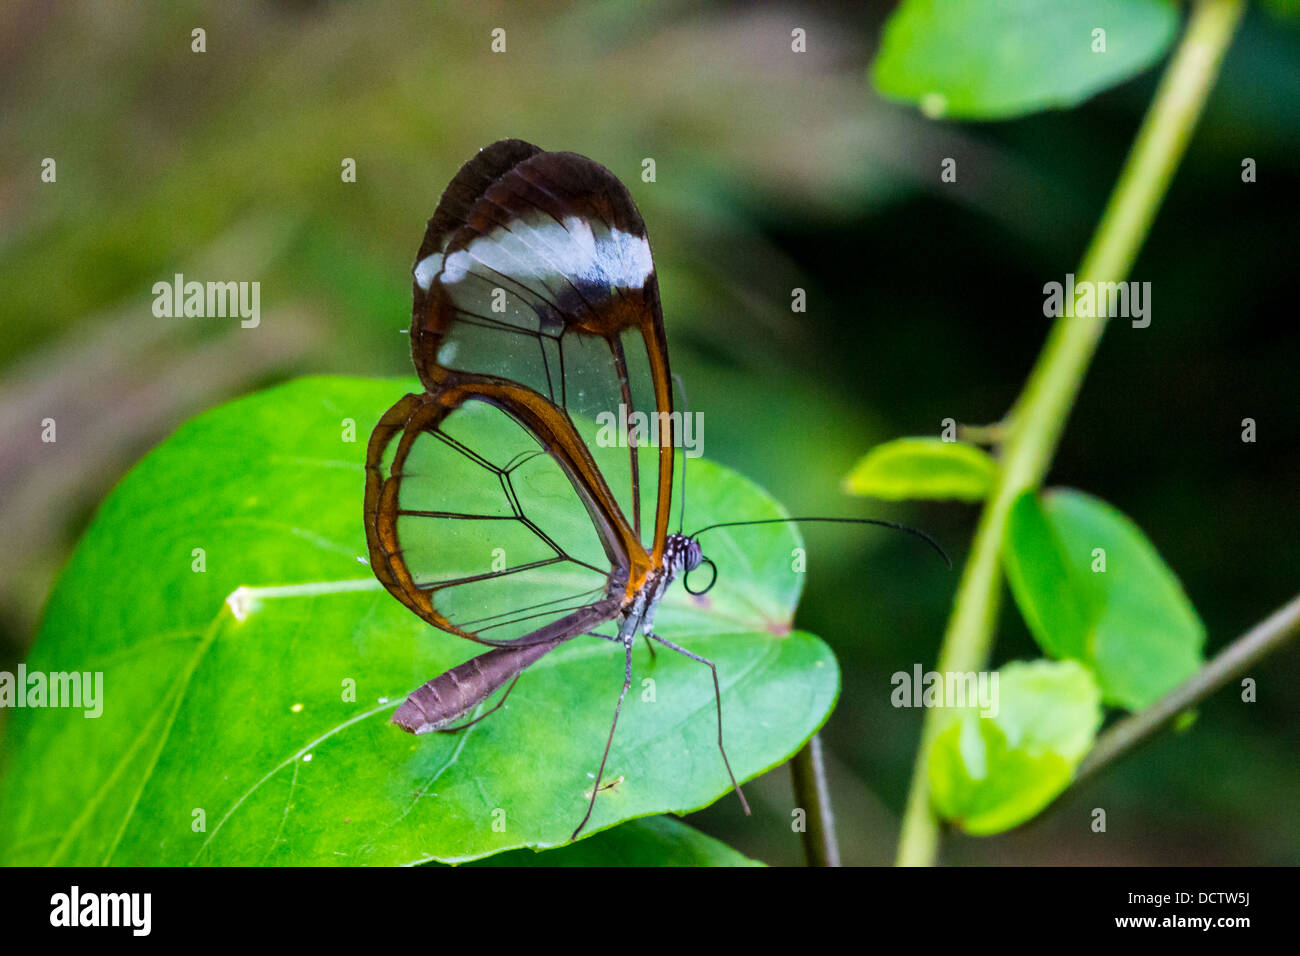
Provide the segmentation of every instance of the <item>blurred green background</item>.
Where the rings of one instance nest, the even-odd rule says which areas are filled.
[[[705,454],[755,478],[795,513],[872,515],[920,524],[963,560],[976,512],[963,505],[896,506],[845,497],[840,480],[871,445],[904,434],[937,434],[943,417],[974,424],[996,421],[1010,405],[1043,340],[1042,286],[1075,268],[1155,83],[1150,73],[1072,110],[990,125],[936,123],[873,95],[865,76],[888,5],[630,4],[80,3],[13,0],[0,8],[0,596],[0,670],[24,657],[53,578],[99,499],[138,457],[188,416],[233,396],[303,373],[409,374],[410,265],[443,186],[476,149],[505,136],[590,155],[625,179],[647,220],[657,260],[673,363],[705,421]],[[1252,9],[1132,278],[1153,283],[1153,324],[1141,331],[1118,322],[1104,340],[1048,480],[1103,496],[1138,521],[1182,580],[1210,630],[1210,654],[1295,593],[1300,576],[1300,417],[1292,281],[1300,158],[1300,28]],[[1230,689],[1209,700],[1189,732],[1165,735],[1021,831],[995,839],[951,838],[942,857],[950,863],[1300,863],[1300,654],[1292,647],[1254,669],[1260,702],[1244,706]],[[842,854],[847,863],[891,862],[922,713],[890,707],[891,673],[933,663],[956,579],[911,539],[869,530],[808,526],[809,570],[797,624],[828,639],[843,663],[844,696],[825,733]],[[753,788],[754,819],[726,798],[691,822],[773,864],[800,862],[788,774],[778,769]],[[262,282],[262,325],[247,330],[231,319],[155,319],[151,286],[174,275]],[[1004,602],[994,663],[1038,655],[1012,605]],[[1108,809],[1109,833],[1089,831],[1092,807]],[[939,183],[942,158],[958,159],[958,183]],[[58,444],[40,443],[40,420],[57,419]],[[1241,418],[1258,420],[1258,443],[1240,442]],[[790,30],[807,30],[808,53],[790,54]],[[1259,182],[1241,183],[1242,158],[1257,159]],[[57,159],[57,184],[40,182],[42,158]],[[190,52],[193,28],[206,29],[207,53]],[[790,311],[793,288],[807,290],[807,313]],[[356,159],[357,182],[340,182],[343,158]],[[506,29],[507,52],[490,52],[495,27]],[[643,158],[655,159],[657,182],[641,181]]]

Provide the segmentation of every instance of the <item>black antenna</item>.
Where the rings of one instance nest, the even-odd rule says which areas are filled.
[[[935,550],[944,561],[950,571],[953,564],[944,550],[930,535],[916,528],[892,522],[876,519],[839,517],[792,517],[788,518],[763,519],[717,523],[702,528],[688,536],[694,540],[702,533],[719,528],[769,524],[806,522],[827,523],[871,524],[905,532],[921,538]]]
[[[683,443],[682,452],[681,485],[679,519],[679,534],[684,526],[684,516],[686,496],[686,469],[687,457],[686,450]],[[682,431],[685,432],[685,416],[689,414],[689,405],[683,381],[680,375],[674,373],[672,377],[681,393],[683,405]]]

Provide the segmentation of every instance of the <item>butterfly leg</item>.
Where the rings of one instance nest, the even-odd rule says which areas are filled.
[[[586,635],[614,641],[620,641],[623,639],[616,635],[609,635],[592,632],[586,632]],[[652,659],[656,657],[657,653],[650,639],[650,634],[643,634],[647,648],[650,652]]]
[[[516,674],[499,701],[491,708],[487,711],[479,716],[462,724],[452,727],[441,728],[435,732],[442,733],[456,733],[464,730],[470,727],[489,716],[501,707],[522,674]]]
[[[631,660],[632,640],[624,640],[625,654],[625,675],[622,687],[598,772],[593,784],[590,801],[585,815],[571,836],[570,841],[574,841],[588,821],[593,811],[596,797],[599,790],[615,730],[624,700],[631,683]]]
[[[722,711],[720,689],[716,666],[713,662],[655,634],[649,634],[652,638],[667,647],[682,654],[687,657],[710,667],[715,688],[715,697],[717,705],[718,729],[718,746],[734,790],[739,798],[746,815],[750,815],[751,811],[746,799],[733,773],[723,745],[722,726]]]

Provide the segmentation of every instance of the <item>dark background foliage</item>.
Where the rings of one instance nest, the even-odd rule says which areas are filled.
[[[224,399],[300,373],[406,374],[411,261],[443,185],[476,148],[507,135],[596,157],[628,182],[648,222],[660,272],[674,366],[705,419],[705,454],[755,478],[796,513],[879,515],[925,526],[961,560],[976,514],[963,505],[896,506],[846,497],[839,482],[861,452],[890,436],[938,433],[940,419],[993,422],[1009,407],[1043,340],[1042,286],[1074,269],[1155,84],[1150,73],[1066,112],[989,125],[933,123],[873,95],[865,76],[888,5],[516,4],[62,4],[24,1],[0,11],[0,285],[4,298],[0,362],[0,669],[25,656],[49,585],[97,501],[139,456],[185,418]],[[1294,23],[1251,11],[1132,278],[1153,283],[1151,328],[1113,327],[1102,344],[1048,479],[1110,500],[1140,524],[1181,579],[1209,628],[1211,653],[1296,591],[1300,444],[1293,268],[1300,148],[1300,35]],[[1021,831],[995,839],[953,839],[944,852],[950,862],[1149,863],[1295,863],[1300,857],[1297,814],[1300,658],[1293,648],[1256,667],[1260,702],[1244,706],[1230,689],[1208,701],[1190,731],[1164,736]],[[830,641],[845,669],[843,698],[825,733],[845,861],[890,861],[921,714],[889,706],[890,673],[932,663],[956,581],[912,541],[866,530],[806,528],[810,562],[798,624]],[[724,800],[692,822],[768,862],[797,862],[787,775],[778,770],[758,786],[755,819]],[[261,281],[263,318],[258,330],[224,319],[155,319],[150,288],[175,273]],[[1012,605],[1004,601],[994,663],[1037,655]],[[789,54],[791,27],[807,29],[808,53]],[[42,418],[58,420],[58,445],[39,443]],[[1088,813],[1106,807],[1110,832],[1091,834]],[[938,181],[943,157],[958,159],[959,183]],[[39,182],[43,157],[58,159],[58,184]],[[490,29],[507,29],[507,53],[489,52]],[[357,159],[358,182],[340,183],[341,158]],[[792,288],[808,290],[808,313],[790,312]],[[189,51],[193,27],[206,28],[208,53]],[[1242,158],[1258,161],[1259,182],[1241,183]],[[1243,417],[1259,422],[1255,445],[1239,440]],[[657,182],[640,181],[642,158],[656,159]]]

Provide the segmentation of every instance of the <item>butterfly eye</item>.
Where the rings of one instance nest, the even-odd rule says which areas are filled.
[[[703,595],[712,589],[717,579],[717,567],[709,558],[701,556],[696,563],[689,566],[683,578],[683,587],[691,594],[697,596]],[[699,589],[692,588],[689,582],[690,573],[702,564],[707,564],[711,571],[711,576],[707,585]]]

